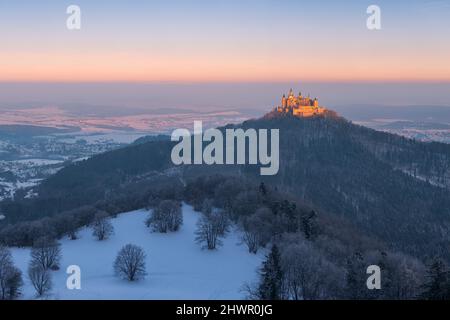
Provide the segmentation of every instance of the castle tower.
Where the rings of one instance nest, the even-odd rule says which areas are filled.
[[[293,89],[291,88],[289,92],[289,97],[294,97]]]
[[[313,102],[313,106],[316,108],[320,107],[319,106],[318,100],[316,97]]]
[[[287,106],[287,100],[285,94],[283,94],[281,106],[283,107],[281,108],[286,108]]]

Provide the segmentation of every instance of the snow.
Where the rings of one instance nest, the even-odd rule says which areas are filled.
[[[43,179],[30,179],[29,181],[25,181],[9,182],[0,179],[0,187],[2,187],[8,195],[5,198],[14,198],[14,195],[17,190],[20,189],[26,188],[33,187],[39,184],[42,180]],[[0,196],[0,201],[4,199]],[[31,193],[29,197],[33,197]]]
[[[61,160],[41,159],[20,159],[22,160],[18,160],[8,161],[11,163],[16,163],[23,164],[27,165],[31,167],[34,166],[41,166],[59,164],[65,162]]]
[[[150,134],[147,132],[131,132],[115,131],[104,133],[92,132],[82,132],[75,134],[70,134],[69,137],[65,137],[64,133],[58,136],[62,137],[59,141],[67,143],[75,143],[80,140],[84,140],[88,144],[92,145],[104,143],[108,143],[129,144],[135,141],[137,139]]]
[[[86,160],[87,160],[91,157],[89,156],[84,156],[86,157],[82,157],[72,160],[73,163],[80,162]]]
[[[241,291],[243,283],[250,283],[256,280],[257,270],[262,261],[263,254],[254,255],[249,253],[245,245],[240,244],[238,231],[230,232],[224,241],[224,245],[215,251],[202,250],[199,244],[195,243],[195,235],[196,223],[201,214],[183,203],[184,224],[178,232],[166,234],[152,233],[143,223],[149,211],[141,210],[121,214],[112,221],[116,233],[107,241],[98,241],[93,238],[90,229],[84,228],[79,232],[80,239],[73,241],[66,239],[61,240],[62,255],[61,270],[52,272],[53,288],[49,299],[220,299],[245,299],[245,293]],[[120,248],[129,243],[139,245],[144,249],[147,255],[146,263],[148,276],[143,280],[131,283],[113,276],[113,262]],[[23,271],[25,284],[23,290],[23,299],[33,299],[35,293],[26,275],[30,252],[28,248],[11,248],[15,263]],[[81,290],[70,290],[66,288],[67,275],[65,271],[69,265],[78,265],[81,269]]]
[[[70,137],[73,133],[80,139],[84,139],[83,135],[100,134],[106,134],[101,139],[111,140],[125,143],[134,141],[140,136],[158,133],[168,133],[177,128],[183,128],[192,126],[194,120],[203,121],[205,127],[219,127],[231,123],[239,123],[248,119],[248,115],[235,111],[216,112],[212,110],[200,113],[192,112],[187,112],[182,108],[175,112],[171,111],[161,114],[157,113],[153,110],[143,110],[143,113],[115,116],[108,116],[102,115],[101,117],[91,114],[75,115],[60,107],[56,106],[42,106],[44,107],[13,109],[2,110],[2,115],[0,119],[0,124],[38,125],[66,129],[70,127],[78,129],[68,134]],[[86,139],[94,141],[98,139],[94,136],[91,138]],[[52,136],[62,136],[58,134],[53,134]],[[77,140],[67,140],[70,141],[74,142]]]

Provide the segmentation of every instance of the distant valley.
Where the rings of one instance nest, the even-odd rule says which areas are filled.
[[[106,117],[101,113],[96,114],[95,107],[90,113],[78,114],[56,107],[37,107],[22,109],[18,108],[2,109],[0,123],[0,201],[7,198],[13,198],[16,191],[23,189],[22,193],[27,197],[32,197],[37,194],[31,189],[44,179],[57,172],[65,166],[74,162],[84,160],[94,155],[125,146],[142,137],[162,133],[168,133],[172,130],[179,127],[191,127],[194,120],[203,120],[205,127],[213,127],[245,120],[249,116],[235,111],[217,112],[212,111],[205,114],[196,113],[189,110],[178,110],[168,109],[153,113],[130,113],[116,114]]]
[[[450,143],[450,106],[423,106],[419,105],[409,106],[364,105],[340,105],[333,107],[338,113],[357,124],[372,128],[379,131],[383,131],[426,142],[436,141],[437,142]]]
[[[169,108],[148,112],[142,110],[123,112],[115,111],[107,118],[101,109],[93,107],[90,114],[85,106],[82,113],[74,113],[72,109],[68,109],[52,106],[43,107],[11,108],[1,108],[2,116],[0,120],[0,200],[13,197],[15,192],[21,189],[22,196],[32,197],[37,194],[31,189],[49,176],[57,172],[68,164],[86,159],[94,155],[125,146],[143,137],[161,134],[169,134],[175,128],[191,128],[194,120],[202,120],[205,127],[216,127],[231,123],[238,123],[254,116],[256,110],[248,110],[241,112],[231,110],[222,112],[213,110],[203,115],[187,109],[173,109]],[[380,106],[364,107],[351,106],[336,106],[336,110],[353,122],[380,131],[384,131],[420,141],[450,143],[450,107],[431,107],[425,108],[418,106],[392,107]]]

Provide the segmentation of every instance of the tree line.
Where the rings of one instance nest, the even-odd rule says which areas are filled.
[[[326,212],[306,205],[289,193],[263,182],[259,183],[237,176],[210,175],[189,179],[186,184],[179,184],[142,188],[146,192],[123,194],[110,202],[99,203],[95,206],[86,206],[60,215],[26,223],[37,225],[33,227],[19,224],[2,230],[1,239],[8,245],[32,246],[37,256],[46,257],[42,252],[59,253],[54,240],[65,236],[75,241],[79,227],[92,225],[93,235],[101,242],[114,234],[109,218],[119,213],[145,207],[152,209],[145,224],[152,232],[177,232],[182,226],[181,200],[190,204],[200,213],[196,233],[196,240],[203,249],[218,250],[223,239],[232,226],[239,229],[242,242],[251,254],[268,253],[259,273],[259,281],[243,287],[249,298],[260,299],[449,299],[449,270],[445,260],[438,257],[424,261],[393,248],[379,239],[357,228],[344,217]],[[117,275],[131,281],[139,280],[145,276],[145,251],[130,244],[119,253],[114,263],[114,269]],[[20,291],[21,273],[13,264],[7,249],[3,249],[2,285],[3,298],[15,298]],[[29,278],[36,283],[36,291],[45,293],[51,282],[46,274],[58,266],[58,259],[32,259],[31,261],[48,261],[44,263],[30,263]],[[372,264],[381,266],[383,289],[371,291],[366,288],[366,267]],[[78,223],[69,227],[64,222],[69,217]]]

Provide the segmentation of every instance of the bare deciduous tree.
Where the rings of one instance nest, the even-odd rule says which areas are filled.
[[[127,244],[119,252],[114,263],[114,270],[116,275],[120,277],[129,281],[134,281],[143,278],[146,274],[145,260],[146,256],[143,249],[135,245]]]
[[[242,224],[243,230],[242,241],[246,244],[248,248],[250,253],[256,253],[260,247],[265,247],[270,240],[272,235],[272,229],[273,215],[269,208],[261,207],[253,214],[248,217],[242,218]]]
[[[152,212],[149,217],[146,221],[146,225],[152,228],[154,231],[162,233],[171,232],[177,231],[183,223],[183,218],[182,214],[181,205],[178,201],[170,200],[163,200]]]
[[[230,225],[230,221],[227,213],[223,210],[212,210],[214,211],[210,214],[215,216],[212,218],[217,220],[217,222],[218,232],[221,237],[225,236],[229,229]]]
[[[45,237],[37,239],[32,247],[31,254],[31,260],[33,265],[40,265],[43,269],[48,270],[46,269],[58,270],[61,257],[61,250],[59,245],[56,240]]]
[[[101,212],[96,214],[94,221],[92,225],[93,229],[93,235],[100,241],[108,239],[114,232],[114,229],[111,223],[108,218],[109,218],[108,214],[104,212]]]
[[[224,237],[228,229],[228,220],[223,212],[213,212],[208,215],[203,215],[199,220],[197,224],[197,229],[195,233],[197,242],[203,245],[203,248],[210,250],[214,250],[223,243],[220,238]]]
[[[28,275],[30,280],[32,284],[35,289],[38,296],[43,296],[51,290],[52,286],[51,276],[49,271],[38,264],[35,265],[32,260],[28,269]]]
[[[257,233],[252,230],[252,228],[245,228],[243,232],[242,239],[242,240],[247,246],[250,253],[256,254],[259,248],[259,238]]]
[[[0,245],[0,300],[11,300],[17,298],[20,294],[20,289],[23,284],[22,277],[20,270],[14,266],[11,254],[7,248]]]

